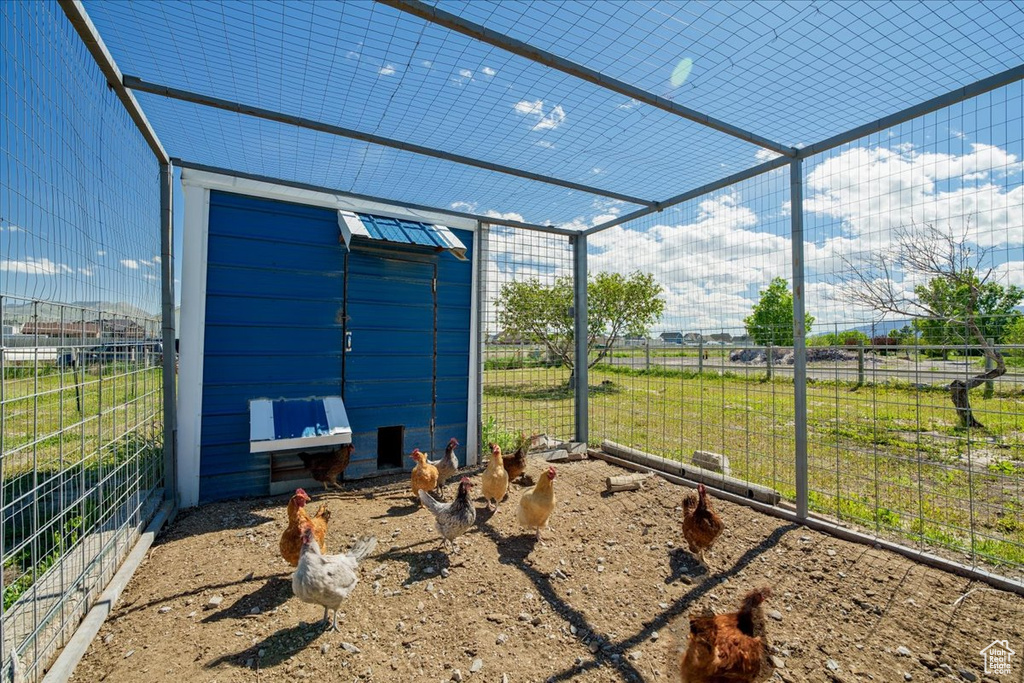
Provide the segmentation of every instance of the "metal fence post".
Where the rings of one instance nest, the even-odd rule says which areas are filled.
[[[698,374],[702,374],[703,370],[704,352],[704,344],[703,337],[702,335],[698,343]]]
[[[985,388],[983,392],[983,397],[987,399],[992,398],[994,394],[994,380],[987,380],[985,383]],[[995,368],[994,362],[987,354],[985,357],[985,368],[986,372],[990,371]],[[994,339],[988,338],[986,340],[990,347],[994,349],[995,345]]]
[[[795,159],[790,162],[791,208],[791,242],[793,275],[794,385],[795,476],[797,516],[805,519],[808,514],[808,482],[806,376],[804,245],[803,224],[802,159]]]
[[[162,282],[162,338],[163,360],[163,460],[164,498],[177,505],[176,448],[176,363],[173,273],[173,173],[170,164],[160,163],[161,274]]]
[[[575,358],[574,362],[575,392],[575,441],[587,443],[588,439],[588,405],[589,397],[588,374],[588,309],[587,292],[588,278],[587,255],[587,235],[580,234],[570,237],[573,248],[574,282],[574,320]]]
[[[774,350],[772,344],[768,344],[766,348],[766,362],[767,380],[771,381],[773,377],[773,372]]]
[[[865,382],[865,349],[863,344],[858,344],[858,377],[857,386],[863,386]]]

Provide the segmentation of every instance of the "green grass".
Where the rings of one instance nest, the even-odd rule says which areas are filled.
[[[849,383],[830,381],[807,384],[810,509],[869,527],[881,533],[960,551],[973,551],[991,561],[1024,565],[1024,404],[1021,392],[1000,392],[986,400],[980,388],[972,393],[972,405],[985,430],[961,430],[947,392],[894,383],[856,387]],[[591,397],[589,434],[595,446],[605,438],[666,457],[687,460],[696,448],[727,454],[733,475],[772,487],[791,500],[795,494],[793,385],[788,378],[765,379],[763,367],[723,374],[656,367],[647,370],[601,365],[590,370]],[[528,368],[486,371],[482,414],[495,430],[542,432],[564,438],[572,435],[573,401],[566,369]],[[972,506],[975,534],[970,534]]]

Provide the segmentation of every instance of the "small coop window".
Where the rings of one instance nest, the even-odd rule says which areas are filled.
[[[401,468],[404,449],[404,426],[398,426],[382,427],[378,428],[377,449],[377,469]]]

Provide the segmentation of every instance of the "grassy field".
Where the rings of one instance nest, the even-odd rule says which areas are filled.
[[[817,382],[807,385],[810,508],[902,539],[974,554],[989,561],[1024,565],[1024,394],[1003,392],[985,400],[979,388],[971,401],[986,429],[970,432],[960,429],[947,392],[894,385],[855,386],[840,382]],[[788,380],[765,381],[763,370],[742,374],[702,373],[656,368],[646,371],[600,365],[590,371],[591,397],[589,434],[594,446],[605,438],[666,457],[688,460],[696,448],[728,455],[732,475],[774,488],[790,500],[795,496],[793,386]],[[571,435],[573,405],[566,369],[529,368],[486,371],[483,413],[486,432],[501,441],[517,431],[544,432],[563,438]]]
[[[4,490],[3,605],[8,608],[66,552],[89,533],[107,523],[130,498],[132,492],[149,490],[158,485],[162,463],[162,369],[121,363],[109,363],[72,370],[47,367],[37,373],[31,368],[7,367],[4,372],[0,416],[2,427],[2,485]]]

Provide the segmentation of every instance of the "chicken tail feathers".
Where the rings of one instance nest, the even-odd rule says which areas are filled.
[[[363,560],[376,548],[377,542],[376,537],[370,536],[364,536],[355,542],[351,549],[348,551],[347,555],[353,558],[358,562]]]
[[[331,513],[326,504],[322,504],[316,513],[315,518],[323,518],[325,522],[329,522],[331,517]]]
[[[436,516],[441,509],[442,504],[440,503],[424,490],[420,489],[418,493],[419,498],[432,514]]]
[[[762,604],[766,598],[771,597],[772,593],[770,587],[765,586],[750,592],[746,595],[740,609],[741,612],[750,612]]]

